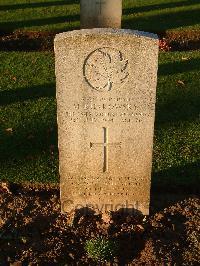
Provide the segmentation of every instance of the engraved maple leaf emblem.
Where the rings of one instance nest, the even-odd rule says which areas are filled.
[[[116,84],[119,88],[123,83],[124,84],[127,79],[129,75],[128,70],[128,60],[124,58],[121,52],[115,49],[107,47],[103,47],[105,48],[100,48],[96,50],[89,54],[84,63],[84,75],[85,79],[90,86],[94,89],[101,91],[110,91]]]

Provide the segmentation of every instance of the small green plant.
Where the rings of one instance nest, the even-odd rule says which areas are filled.
[[[87,240],[85,245],[85,249],[89,257],[99,262],[103,262],[108,261],[115,257],[117,254],[119,246],[118,245],[117,241],[101,237],[98,237],[98,238]]]

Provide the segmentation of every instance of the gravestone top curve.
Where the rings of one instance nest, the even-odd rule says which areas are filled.
[[[92,35],[92,36],[99,35],[118,35],[122,36],[124,35],[129,36],[127,35],[139,37],[149,38],[153,39],[158,40],[158,36],[156,34],[142,31],[126,29],[122,29],[104,28],[94,28],[92,29],[87,29],[75,30],[67,32],[56,34],[54,41],[55,42],[60,41],[58,40],[63,40],[63,38],[72,37],[78,37],[83,35],[87,36]]]

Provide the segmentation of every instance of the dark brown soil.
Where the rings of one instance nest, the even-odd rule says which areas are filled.
[[[200,49],[200,31],[194,30],[190,31],[176,32],[169,32],[164,36],[162,37],[165,39],[169,46],[171,51],[183,51],[192,50],[196,50]]]
[[[154,195],[154,198],[151,203],[151,210],[155,210],[162,209],[159,211],[155,211],[148,217],[115,214],[109,224],[102,221],[100,216],[96,215],[90,216],[78,216],[73,226],[68,225],[69,220],[67,216],[60,213],[59,188],[50,186],[19,185],[0,183],[0,200],[1,204],[0,215],[0,265],[98,265],[88,258],[84,250],[85,241],[94,237],[102,235],[119,240],[120,250],[118,258],[115,258],[114,265],[125,265],[127,262],[130,265],[198,265],[200,258],[200,200],[197,196],[181,195],[184,200],[178,201],[178,197],[171,194]],[[168,199],[175,202],[168,207],[169,201],[164,199]]]
[[[56,32],[31,32],[17,31],[10,33],[0,33],[0,50],[3,51],[53,51],[53,42]],[[196,31],[192,31],[172,32],[163,32],[157,33],[159,37],[160,43],[160,50],[167,51],[176,51],[195,50],[200,49],[200,31]]]
[[[16,31],[18,32],[10,33],[5,33],[0,35],[0,50],[3,51],[52,51],[53,49],[53,41],[56,33],[46,32],[30,32]]]

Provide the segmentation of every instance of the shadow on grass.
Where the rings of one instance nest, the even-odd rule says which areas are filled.
[[[51,24],[66,23],[77,21],[81,20],[80,19],[80,15],[79,14],[75,14],[73,15],[69,15],[56,17],[37,19],[26,20],[20,21],[2,22],[0,24],[0,32],[13,31],[22,28],[27,27],[42,26]]]
[[[179,167],[171,167],[167,169],[161,171],[155,172],[153,172],[152,177],[152,193],[172,193],[176,194],[180,193],[191,194],[196,194],[200,193],[200,189],[199,185],[200,179],[200,161],[196,161],[198,162],[190,163],[186,164]]]
[[[200,14],[200,9],[197,9],[193,10],[181,11],[173,12],[169,12],[162,14],[139,16],[132,16],[131,18],[127,18],[123,19],[122,24],[122,28],[130,28],[140,30],[156,32],[165,31],[165,30],[174,29],[181,27],[189,26],[193,26],[200,23],[200,19],[199,12]]]
[[[185,166],[176,167],[172,167],[152,174],[151,200],[150,208],[153,213],[158,211],[171,205],[179,201],[181,201],[187,198],[195,195],[199,195],[200,191],[199,183],[200,181],[200,161],[196,161],[198,162],[186,164]]]
[[[24,120],[22,128],[15,128],[13,133],[10,134],[0,127],[0,142],[3,143],[0,147],[0,160],[2,163],[5,162],[10,161],[14,163],[20,163],[20,161],[25,159],[30,160],[35,160],[38,154],[46,153],[47,152],[50,157],[51,152],[57,153],[57,131],[56,114],[56,110],[53,111],[55,112],[51,114],[52,120],[49,117],[47,122],[40,120],[40,118],[34,116],[34,119]],[[0,105],[6,105],[16,103],[23,107],[30,104],[24,101],[31,100],[36,100],[43,97],[55,97],[55,84],[51,83],[50,84],[46,84],[29,88],[24,88],[14,91],[6,91],[0,92]],[[43,113],[37,115],[43,116]]]
[[[2,106],[18,102],[23,102],[23,101],[36,99],[44,97],[55,97],[56,92],[55,91],[55,84],[53,83],[46,84],[35,86],[22,88],[15,90],[4,91],[0,91],[0,106]]]
[[[12,135],[10,134],[4,129],[0,127],[0,143],[3,143],[0,147],[0,173],[1,171],[0,179],[16,182],[22,182],[26,181],[47,183],[50,182],[58,182],[58,152],[56,114],[56,112],[51,114],[52,116],[52,121],[48,121],[42,120],[43,114],[39,114],[28,121],[24,119],[19,127],[13,129]]]
[[[200,62],[200,58],[194,58],[184,61],[180,62],[172,62],[159,65],[158,74],[160,76],[164,76],[171,75],[179,73],[185,73],[194,70],[199,70]]]
[[[179,92],[177,92],[177,91],[170,95],[167,95],[165,100],[164,101],[162,100],[163,96],[159,96],[162,98],[158,99],[156,109],[156,128],[160,128],[161,124],[169,123],[169,124],[187,121],[194,121],[199,117],[200,113],[199,107],[200,105],[200,101],[199,92],[200,91],[196,90],[191,91],[191,90],[184,91],[181,87]]]
[[[179,62],[173,62],[159,65],[159,69],[158,76],[167,76],[180,73],[185,73],[185,77],[186,81],[184,79],[185,84],[178,84],[178,80],[174,82],[174,89],[170,84],[168,89],[167,87],[168,81],[165,85],[161,84],[165,91],[164,92],[162,87],[160,92],[158,88],[156,111],[156,127],[160,127],[161,124],[166,123],[170,123],[184,121],[194,121],[199,117],[200,113],[200,108],[199,110],[200,102],[200,92],[196,86],[194,85],[198,83],[198,77],[193,77],[192,79],[188,79],[187,72],[199,69],[200,62],[200,58],[195,58],[190,60]]]
[[[47,2],[29,3],[23,3],[11,5],[0,5],[0,11],[16,10],[18,9],[35,8],[45,7],[56,6],[66,5],[79,4],[79,1],[75,0],[66,0],[64,1],[55,1]]]
[[[123,15],[127,15],[145,12],[157,10],[160,10],[170,8],[174,8],[181,7],[190,6],[194,5],[199,4],[199,0],[190,0],[186,1],[176,2],[158,4],[152,5],[134,7],[123,9]]]
[[[0,149],[0,162],[5,163],[11,162],[11,164],[20,164],[22,160],[33,161],[37,159],[38,155],[47,154],[50,158],[52,154],[58,154],[57,141],[57,134],[56,113],[51,115],[55,118],[51,123],[47,122],[40,121],[39,114],[36,120],[24,123],[23,128],[14,128],[11,135],[2,128],[0,128],[1,132],[0,137],[1,144]]]

